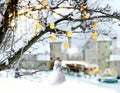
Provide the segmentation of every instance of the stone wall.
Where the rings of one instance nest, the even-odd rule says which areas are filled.
[[[120,76],[120,61],[116,61],[114,62],[110,62],[113,63],[115,67],[114,68],[116,71],[116,75],[119,76]]]
[[[100,75],[104,77],[110,76],[114,76],[112,77],[117,76],[117,73],[115,67],[116,69],[114,62],[109,62],[106,64],[106,68],[104,65],[103,68],[99,71],[101,71],[101,74]],[[110,71],[107,71],[108,70]]]
[[[31,54],[24,54],[21,59],[20,64],[19,63],[20,68],[26,69],[30,69],[43,70],[48,70],[48,68],[49,60],[37,60],[37,55]]]
[[[50,62],[45,61],[47,62],[43,61],[44,62],[40,61],[33,61],[35,62],[31,61],[24,61],[20,63],[20,67],[24,69],[30,69],[28,70],[33,69],[44,71],[42,70],[48,70],[48,63]]]

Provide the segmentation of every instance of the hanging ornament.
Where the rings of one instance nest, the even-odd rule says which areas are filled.
[[[42,27],[42,25],[38,23],[36,25],[36,30],[40,30]]]
[[[92,39],[97,39],[98,35],[96,31],[92,34]]]
[[[55,24],[54,23],[50,23],[50,29],[54,29],[55,28]]]
[[[69,31],[66,33],[67,37],[72,37],[73,34],[72,31]]]
[[[46,10],[49,11],[51,10],[50,7],[46,7]]]
[[[83,4],[80,8],[81,11],[85,10],[87,7],[84,5]]]
[[[11,0],[8,0],[8,3],[11,3]]]
[[[48,1],[46,0],[44,0],[42,3],[43,6],[47,6],[48,5]]]
[[[98,23],[95,23],[91,26],[95,29],[98,28]]]
[[[82,13],[82,18],[84,19],[88,19],[89,18],[88,14],[84,13],[83,15]]]
[[[65,48],[69,48],[70,46],[68,42],[65,42],[64,45]]]
[[[55,35],[51,35],[50,38],[50,40],[54,41],[55,39],[56,41],[56,36]]]

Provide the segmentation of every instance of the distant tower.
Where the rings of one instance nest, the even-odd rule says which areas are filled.
[[[62,60],[62,46],[61,48],[62,42],[50,42],[50,58],[51,56],[54,60],[56,57],[60,57]]]
[[[106,68],[109,68],[109,64],[110,52],[110,43],[111,39],[108,37],[103,35],[99,35],[98,40],[97,38],[98,52],[98,63],[99,71],[99,75],[102,76],[104,75],[104,72]]]
[[[90,39],[86,45],[85,48],[85,56],[84,54],[85,58],[85,61],[89,62],[91,64],[98,64],[98,62],[96,61],[98,61],[97,58],[98,60],[98,56],[96,55],[98,55],[97,46],[96,40],[92,39]]]

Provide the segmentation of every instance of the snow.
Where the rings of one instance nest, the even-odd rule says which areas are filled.
[[[120,1],[118,0],[114,0],[114,3],[113,0],[102,0],[102,3],[101,0],[88,0],[88,6],[93,7],[99,7],[97,6],[104,8],[108,3],[111,7],[111,10],[118,11],[120,10],[119,5]]]
[[[120,61],[120,55],[110,55],[110,61]]]
[[[44,81],[50,76],[51,72],[43,71],[37,73],[33,75],[29,75],[23,76],[20,78],[15,78],[13,77],[14,73],[13,73],[14,71],[12,70],[8,70],[10,71],[4,71],[0,72],[0,86],[1,92],[6,93],[37,93],[41,92],[48,93],[52,92],[53,93],[59,92],[60,93],[81,93],[79,92],[86,93],[118,93],[120,92],[119,89],[120,85],[117,85],[117,88],[116,90],[115,88],[106,86],[105,84],[103,85],[97,82],[95,82],[95,80],[90,79],[86,79],[86,80],[81,78],[81,79],[77,77],[65,75],[66,76],[66,80],[63,84],[59,85],[51,85],[47,82]],[[116,85],[113,84],[113,86],[116,86]],[[111,83],[110,86],[112,85]]]
[[[0,56],[0,60],[3,64],[5,62],[6,65],[9,63],[7,58],[7,54],[5,53],[1,53]]]
[[[75,47],[71,47],[73,48],[69,48],[68,51],[69,54],[74,54],[72,55],[77,54],[78,54],[78,49]]]
[[[111,41],[111,39],[107,36],[103,35],[99,35],[97,39],[97,41]]]
[[[43,54],[39,54],[38,56],[37,54],[37,60],[44,61],[49,61],[50,60],[50,56],[48,55]]]

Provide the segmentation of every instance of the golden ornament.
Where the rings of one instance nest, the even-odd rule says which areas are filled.
[[[88,14],[84,14],[86,13],[82,14],[82,18],[84,19],[88,19],[89,18]]]
[[[42,28],[42,25],[38,23],[36,25],[36,29],[39,30]]]
[[[87,7],[83,5],[83,6],[80,7],[81,12],[82,11],[86,9]]]
[[[69,48],[70,46],[68,42],[65,42],[64,45],[65,48]]]
[[[43,6],[47,6],[48,5],[48,1],[46,0],[44,0],[42,3]]]
[[[56,36],[55,35],[51,35],[53,36],[50,36],[50,38],[52,41],[56,40]]]
[[[72,31],[69,31],[66,33],[67,37],[72,37],[73,34]]]
[[[97,39],[98,35],[96,31],[92,34],[92,39]]]
[[[54,23],[50,23],[50,29],[54,29],[55,28],[55,24]]]
[[[91,26],[96,29],[97,27],[98,29],[98,23],[95,23]]]

